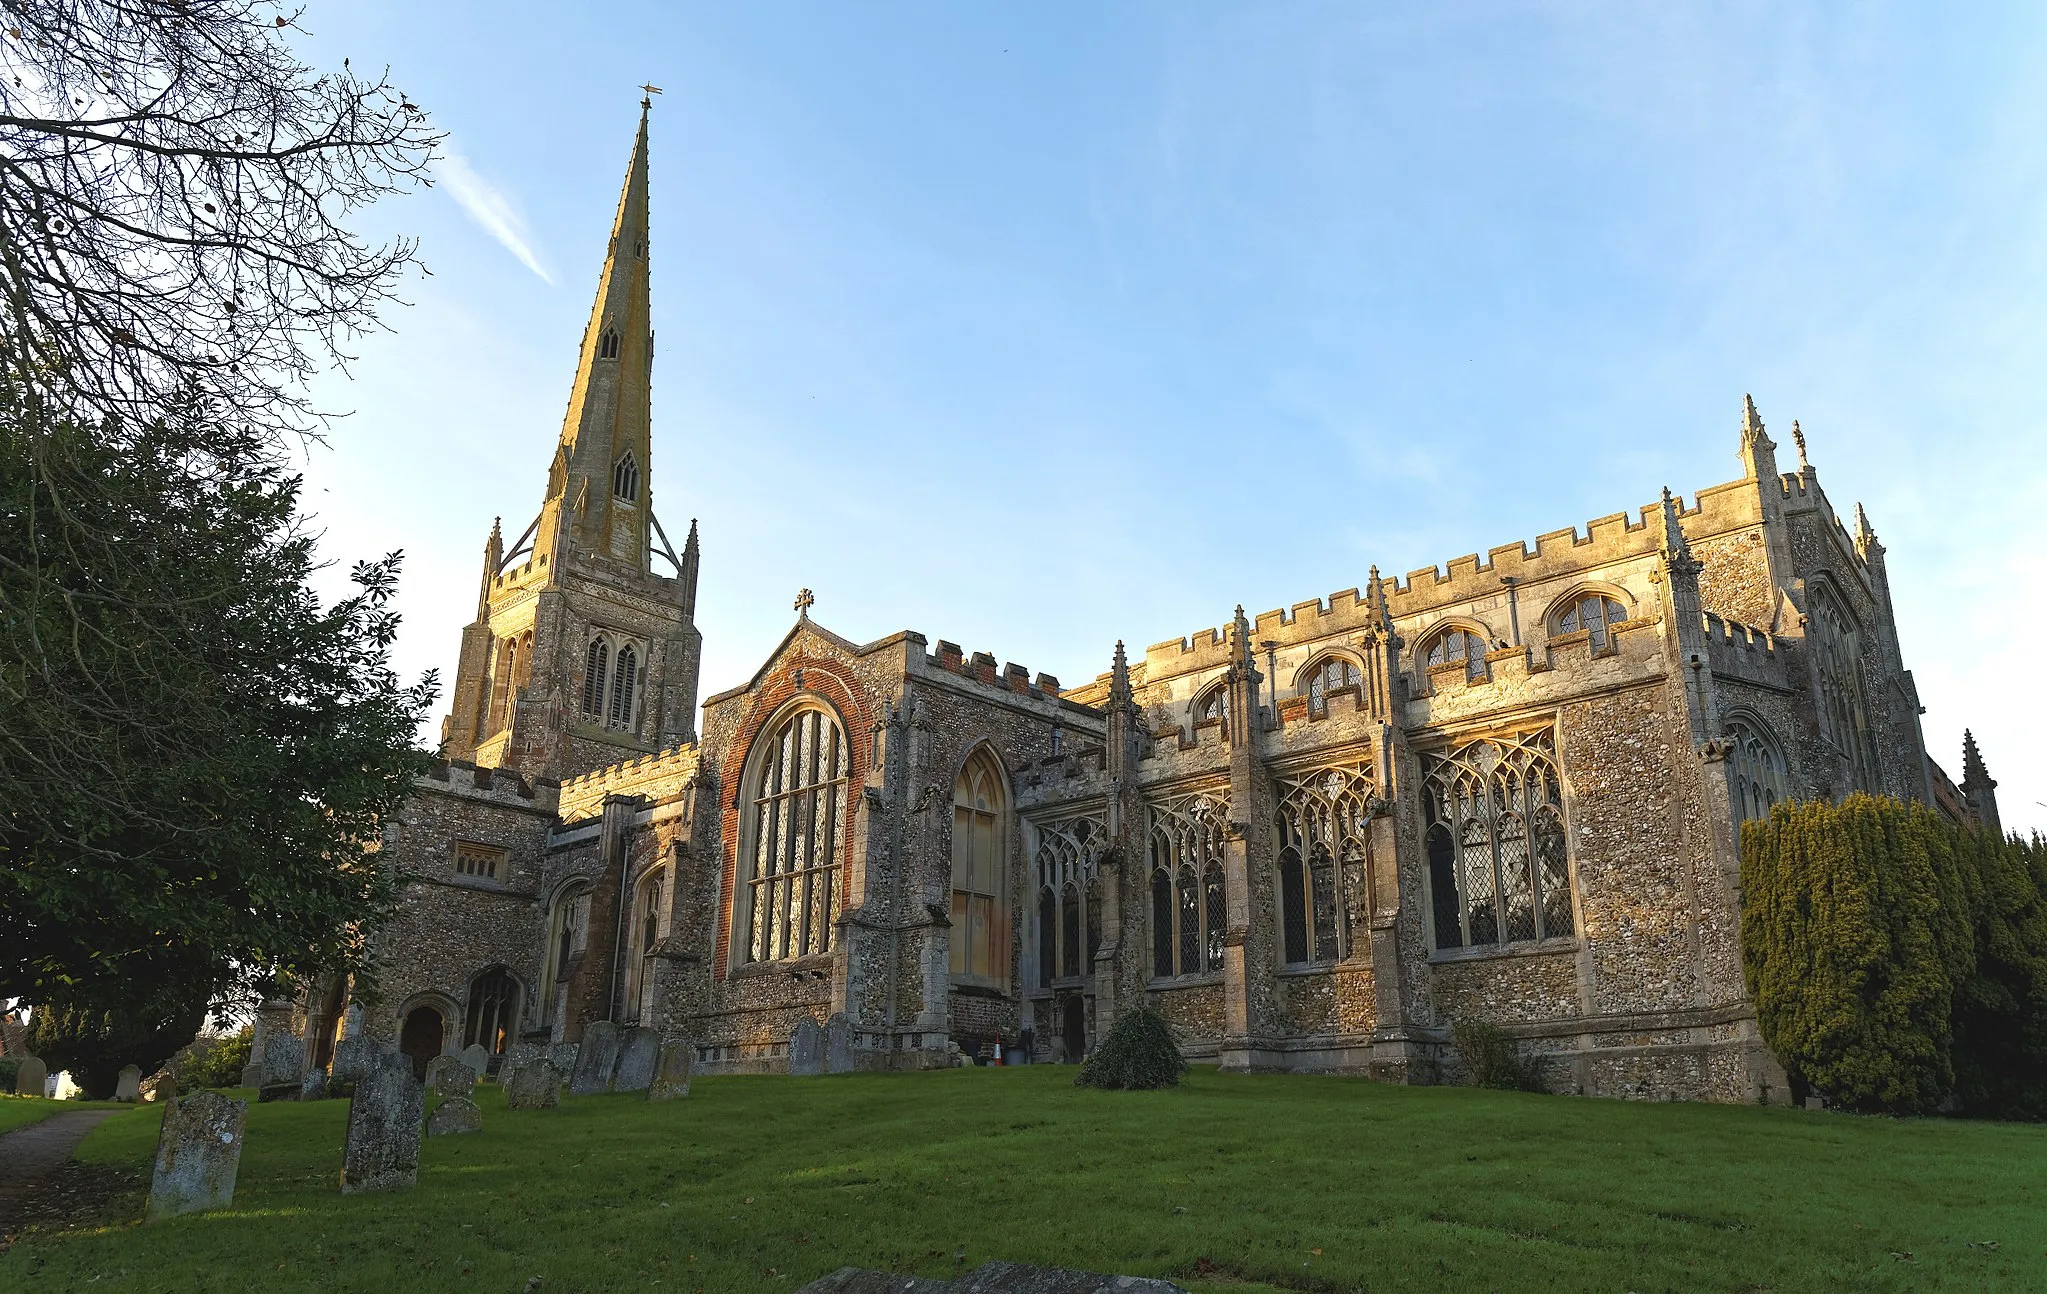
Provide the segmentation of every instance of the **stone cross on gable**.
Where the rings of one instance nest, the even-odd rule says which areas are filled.
[[[808,611],[815,603],[814,593],[806,587],[799,590],[798,594],[794,603],[794,609],[799,611],[800,616],[807,619]]]

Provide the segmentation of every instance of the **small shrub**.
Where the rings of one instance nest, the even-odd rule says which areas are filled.
[[[1523,1056],[1508,1037],[1497,1027],[1484,1021],[1466,1020],[1454,1023],[1453,1036],[1472,1085],[1492,1089],[1537,1092],[1547,1091],[1542,1072],[1542,1062],[1536,1058]]]
[[[1150,1090],[1178,1084],[1188,1067],[1179,1047],[1175,1031],[1163,1015],[1148,1006],[1137,1005],[1120,1013],[1109,1031],[1082,1066],[1075,1080],[1075,1084],[1115,1090]]]
[[[180,1090],[189,1091],[204,1088],[230,1088],[239,1085],[242,1071],[248,1063],[252,1047],[252,1030],[245,1027],[238,1035],[220,1040],[200,1040],[211,1045],[195,1044],[172,1064],[172,1069]]]
[[[20,1066],[23,1062],[18,1057],[0,1057],[0,1093],[13,1093]]]

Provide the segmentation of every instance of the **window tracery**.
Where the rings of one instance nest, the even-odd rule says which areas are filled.
[[[1085,817],[1037,827],[1036,876],[1038,890],[1037,987],[1050,989],[1056,979],[1090,976],[1100,943],[1102,919],[1096,875],[1100,857],[1109,842],[1105,824],[1100,818]]]
[[[848,754],[843,732],[833,716],[812,705],[789,714],[755,747],[762,752],[749,792],[750,822],[745,883],[736,924],[742,929],[743,961],[764,962],[827,953],[833,944],[837,901],[837,880],[842,861],[841,825],[848,774]]]
[[[1594,653],[1606,650],[1611,641],[1610,626],[1622,623],[1628,618],[1627,609],[1619,600],[1596,591],[1575,595],[1552,614],[1551,634],[1562,635],[1584,631]]]
[[[1874,791],[1880,788],[1870,743],[1861,656],[1862,647],[1859,626],[1826,585],[1815,583],[1812,598],[1812,639],[1818,665],[1821,707],[1831,740],[1848,759],[1851,789]]]
[[[1152,808],[1150,842],[1152,879],[1154,974],[1162,978],[1220,971],[1227,912],[1223,862],[1227,820],[1226,805],[1204,793]]]
[[[615,329],[607,328],[600,338],[598,354],[599,359],[616,359],[620,352],[620,340],[619,335]]]
[[[1790,798],[1786,763],[1774,740],[1761,725],[1741,718],[1732,718],[1727,724],[1732,746],[1728,759],[1735,823],[1767,818],[1776,805]]]
[[[559,988],[566,983],[575,956],[584,950],[587,936],[590,889],[584,884],[565,889],[556,898],[549,913],[549,929],[542,980],[541,1009],[551,1015],[556,1011],[556,1000]]]
[[[614,494],[619,499],[628,502],[636,502],[639,494],[640,472],[634,455],[629,450],[619,458],[614,468]]]
[[[1429,641],[1424,651],[1425,669],[1432,674],[1436,669],[1462,665],[1468,682],[1482,682],[1488,677],[1486,657],[1487,646],[1482,638],[1462,626],[1453,626],[1442,631]]]
[[[1569,936],[1575,932],[1567,844],[1552,728],[1511,738],[1475,740],[1444,754],[1422,755],[1425,843],[1437,948],[1493,946]]]
[[[1009,908],[1003,894],[1005,797],[1001,770],[985,748],[971,756],[956,782],[954,794],[950,972],[955,976],[995,984],[1007,980]]]
[[[1368,928],[1371,908],[1369,822],[1374,810],[1375,786],[1369,764],[1313,770],[1280,779],[1275,819],[1282,963],[1291,966],[1333,962],[1350,955],[1355,942]]]
[[[640,882],[634,909],[633,922],[627,933],[630,941],[626,1001],[634,1019],[645,1020],[651,1012],[653,956],[664,933],[665,909],[664,903],[666,879],[665,867],[652,872]]]
[[[464,1046],[480,1044],[491,1054],[502,1053],[511,1041],[518,1025],[519,984],[501,965],[482,972],[471,981],[464,1030]]]
[[[1196,724],[1225,721],[1228,713],[1228,689],[1226,685],[1218,683],[1200,696],[1194,707],[1194,719]]]

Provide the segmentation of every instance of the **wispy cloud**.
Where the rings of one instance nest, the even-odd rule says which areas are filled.
[[[476,224],[486,231],[542,280],[552,285],[552,277],[534,249],[532,236],[522,213],[512,198],[478,174],[462,155],[450,150],[438,162],[436,169],[447,190]]]

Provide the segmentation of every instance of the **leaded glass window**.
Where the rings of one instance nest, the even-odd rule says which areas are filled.
[[[1198,795],[1153,808],[1149,856],[1153,876],[1154,974],[1163,977],[1208,973],[1221,970],[1223,939],[1228,920],[1223,864],[1227,814],[1224,804],[1209,795]]]
[[[1487,678],[1486,642],[1477,635],[1462,627],[1450,627],[1431,639],[1425,651],[1426,669],[1431,673],[1440,668],[1463,666],[1467,682],[1480,682]]]
[[[636,502],[639,494],[640,472],[634,455],[629,450],[617,460],[614,469],[614,494],[619,499],[628,502]]]
[[[1194,708],[1194,717],[1197,724],[1208,722],[1221,722],[1227,719],[1228,707],[1228,688],[1224,685],[1217,685],[1201,696],[1197,701]]]
[[[1091,977],[1103,934],[1097,862],[1108,841],[1105,825],[1099,818],[1082,818],[1037,826],[1036,870],[1038,891],[1037,986],[1048,989],[1056,979]]]
[[[1516,738],[1475,740],[1441,755],[1423,755],[1425,842],[1437,948],[1494,946],[1570,936],[1574,931],[1567,847],[1553,730],[1545,729]]]
[[[1356,664],[1347,657],[1331,656],[1316,665],[1306,677],[1300,691],[1308,697],[1311,712],[1320,714],[1325,709],[1329,693],[1358,686],[1360,678]]]
[[[1332,962],[1348,956],[1368,927],[1371,909],[1368,823],[1374,810],[1374,786],[1369,765],[1323,768],[1280,778],[1276,818],[1279,909],[1283,963],[1292,966]]]
[[[963,769],[954,789],[950,972],[954,975],[991,982],[1008,978],[1008,908],[1002,885],[1004,848],[1002,775],[992,756],[984,750],[976,753]]]
[[[1767,731],[1758,724],[1736,717],[1729,722],[1728,731],[1732,746],[1728,756],[1732,803],[1736,822],[1766,819],[1777,804],[1789,798],[1788,777],[1784,758]]]
[[[1571,598],[1552,617],[1552,634],[1562,635],[1583,631],[1587,633],[1591,649],[1596,652],[1605,650],[1611,642],[1610,626],[1624,622],[1628,618],[1625,606],[1616,598],[1595,592],[1588,592]]]
[[[746,876],[740,920],[745,961],[773,961],[825,953],[832,947],[843,849],[842,834],[849,758],[842,730],[833,717],[821,709],[805,707],[788,716],[756,742],[758,760],[748,801],[751,816],[746,843]]]

